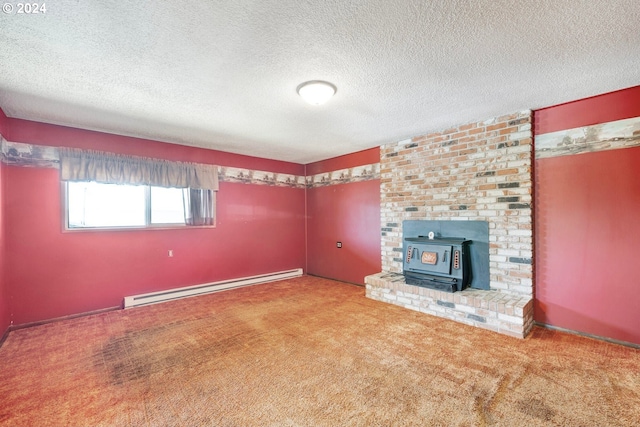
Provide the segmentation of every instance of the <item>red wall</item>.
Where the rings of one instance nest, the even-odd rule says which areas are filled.
[[[5,252],[5,230],[4,201],[4,173],[5,165],[0,161],[0,338],[2,336],[10,324],[9,294],[6,289],[6,283]]]
[[[64,146],[114,152],[123,154],[144,156],[179,161],[204,163],[297,175],[304,175],[305,166],[300,164],[240,155],[226,152],[196,148],[144,139],[135,138],[48,124],[17,119],[9,119],[8,130],[4,137],[10,141],[52,146]]]
[[[310,176],[322,173],[371,164],[375,164],[380,162],[380,147],[375,147],[375,148],[364,150],[346,155],[336,157],[320,161],[306,165],[306,175]]]
[[[640,234],[640,222],[637,214],[640,210],[640,148],[623,149],[535,160],[535,275],[536,285],[535,320],[542,323],[618,340],[640,344],[640,294],[637,290],[637,239]],[[549,132],[640,116],[640,86],[629,89],[557,106],[535,112],[536,134]]]
[[[364,284],[364,277],[381,271],[380,206],[380,180],[366,181],[324,186],[307,189],[307,268],[309,274],[321,276],[358,284]],[[313,164],[307,165],[307,175],[309,175],[379,162],[379,147]],[[335,247],[338,241],[342,242],[342,248]]]
[[[13,321],[16,325],[121,305],[124,296],[164,289],[295,268],[304,267],[305,219],[304,214],[305,190],[296,188],[228,183],[222,182],[217,197],[217,227],[212,229],[62,232],[62,200],[58,170],[53,169],[4,166],[4,219],[6,223],[5,237],[6,293],[10,296]],[[5,138],[11,141],[48,145],[64,145],[189,161],[193,161],[303,175],[304,166],[289,163],[86,131],[19,120],[9,119],[9,130]],[[167,257],[170,249],[175,253],[172,258]]]
[[[3,195],[4,181],[3,177],[4,171],[4,164],[0,161],[0,338],[4,333],[10,324],[10,319],[9,296],[6,289],[5,270],[5,236],[4,232],[5,228],[4,215],[4,200]],[[0,108],[0,135],[6,135],[8,128],[8,120],[3,111]]]
[[[640,86],[634,87],[571,102],[535,111],[535,119],[534,134],[541,134],[619,120],[640,116]]]

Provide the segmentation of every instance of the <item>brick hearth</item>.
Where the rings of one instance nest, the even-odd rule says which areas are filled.
[[[533,324],[533,301],[531,297],[503,292],[495,290],[482,290],[468,288],[460,292],[450,293],[405,284],[403,275],[396,273],[380,273],[365,277],[366,289],[366,296],[372,299],[397,305],[428,314],[446,318],[470,325],[487,329],[520,338],[524,338],[530,330]]]

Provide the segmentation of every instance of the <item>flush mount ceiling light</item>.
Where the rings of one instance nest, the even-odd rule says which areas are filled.
[[[297,93],[302,97],[304,101],[312,105],[320,105],[325,103],[336,93],[337,89],[335,85],[325,81],[315,80],[311,81],[308,81],[301,84],[297,87]]]

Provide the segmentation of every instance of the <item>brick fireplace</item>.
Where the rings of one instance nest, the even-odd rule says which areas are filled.
[[[527,335],[533,324],[532,222],[531,207],[532,181],[531,161],[532,155],[532,111],[523,111],[382,146],[380,160],[382,272],[365,277],[367,297],[521,338]],[[489,289],[468,289],[451,293],[406,284],[403,274],[403,220],[487,221],[489,225]]]

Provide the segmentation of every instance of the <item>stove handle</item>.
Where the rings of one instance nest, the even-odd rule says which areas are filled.
[[[412,246],[408,246],[407,251],[406,264],[410,263],[410,262],[413,257],[414,249]]]

